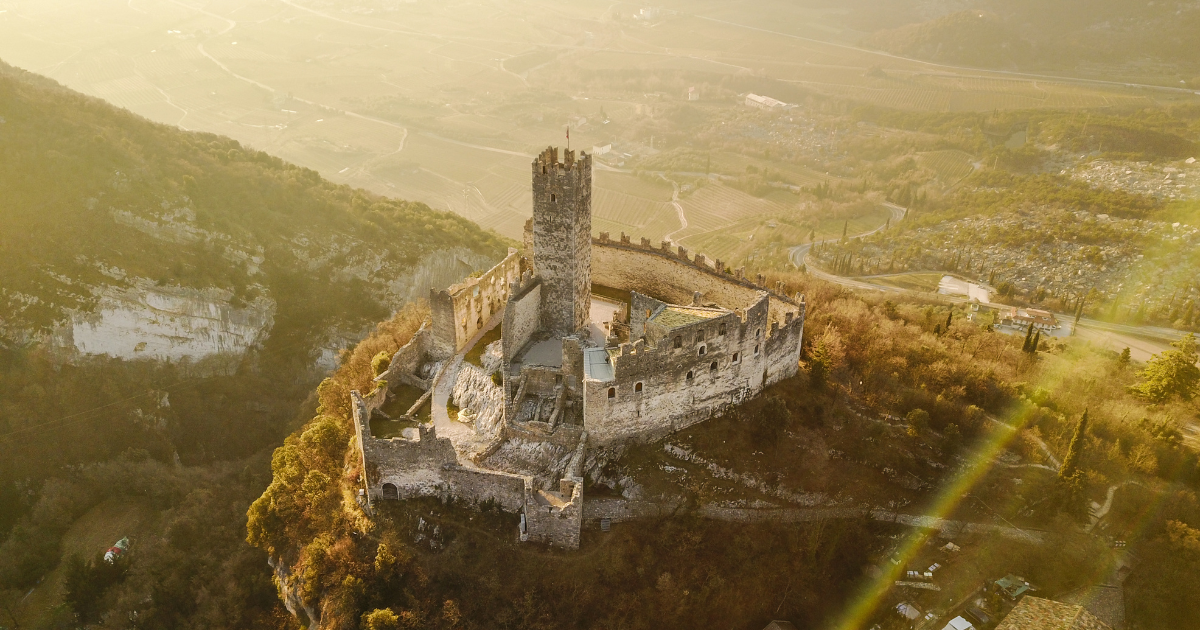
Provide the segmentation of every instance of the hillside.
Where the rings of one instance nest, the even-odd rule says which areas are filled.
[[[113,425],[122,442],[136,441],[145,430],[177,443],[159,445],[165,456],[231,449],[245,454],[262,445],[204,443],[229,436],[204,423],[215,402],[164,385],[205,375],[231,408],[271,408],[290,417],[263,389],[301,400],[304,392],[290,387],[333,366],[337,352],[401,305],[467,273],[503,251],[502,240],[455,215],[329,183],[313,172],[214,135],[191,133],[149,121],[10,66],[0,65],[0,298],[0,391],[16,395],[0,397],[0,432],[22,431],[154,388],[158,394],[132,403],[141,416],[166,418]],[[95,450],[107,437],[93,434],[89,422],[73,423],[54,440],[88,436],[55,460],[71,461],[70,451]],[[31,373],[30,366],[71,360],[53,379]],[[5,468],[38,461],[9,457],[13,440],[3,442]],[[122,375],[101,384],[90,378],[92,368]],[[256,388],[243,389],[252,378],[267,378]],[[188,422],[189,405],[196,405],[195,425]],[[238,434],[256,433],[244,420]],[[12,439],[28,440],[39,433],[30,431]]]
[[[1175,585],[1195,581],[1200,563],[1188,546],[1200,516],[1193,491],[1200,477],[1195,451],[1183,443],[1179,419],[1196,413],[1190,394],[1149,404],[1136,391],[1154,371],[1140,372],[1119,356],[1074,340],[1044,340],[1034,352],[1020,352],[1021,339],[968,320],[966,310],[935,303],[893,303],[878,295],[858,295],[795,272],[769,275],[809,298],[805,369],[740,408],[652,443],[617,449],[587,472],[591,509],[619,505],[642,515],[604,531],[595,518],[584,530],[581,550],[565,552],[516,541],[517,517],[487,508],[431,499],[377,502],[370,516],[354,501],[358,458],[353,445],[348,390],[370,387],[372,356],[393,351],[411,336],[427,313],[415,308],[380,326],[319,389],[314,417],[274,452],[270,487],[249,509],[249,541],[282,566],[284,593],[300,616],[323,628],[640,628],[714,626],[757,630],[773,618],[793,619],[799,627],[840,627],[841,615],[863,614],[857,627],[899,627],[892,612],[904,598],[940,615],[954,608],[983,581],[1010,573],[1026,576],[1052,597],[1090,586],[1121,562],[1122,550],[1108,549],[1104,541],[1118,539],[1157,559],[1130,574],[1129,620],[1143,627],[1169,627],[1186,619],[1190,596]],[[895,524],[922,513],[999,532],[956,535]],[[939,562],[941,590],[920,592],[890,587],[905,571]],[[1087,505],[1119,491],[1110,516],[1089,518]],[[955,558],[935,551],[951,537],[962,550]],[[1012,541],[1008,527],[1042,532]],[[1195,360],[1195,344],[1178,346]]]
[[[136,502],[148,500],[158,527],[144,534],[147,567],[179,567],[179,551],[197,540],[259,568],[264,560],[243,544],[244,526],[237,525],[267,468],[261,451],[291,430],[297,409],[346,348],[403,305],[500,257],[507,243],[456,215],[334,184],[319,175],[223,137],[158,124],[0,62],[0,381],[0,597],[11,587],[27,590],[48,575],[58,585],[61,539],[75,520],[112,492]],[[187,540],[163,538],[187,509],[233,515]],[[192,479],[173,493],[150,479],[159,474]],[[205,605],[237,619],[239,606],[208,598]],[[52,585],[28,601],[57,606]],[[231,570],[198,558],[189,571]],[[178,615],[201,614],[174,596]],[[91,477],[98,469],[127,471],[98,481]],[[156,473],[132,472],[128,461],[155,468]],[[253,590],[233,589],[234,596],[252,596]],[[34,620],[49,610],[31,610]]]

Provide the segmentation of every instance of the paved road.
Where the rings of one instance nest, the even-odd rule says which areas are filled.
[[[1082,317],[1074,335],[1118,351],[1129,347],[1133,360],[1144,362],[1154,355],[1170,349],[1170,342],[1180,339],[1184,333],[1176,330],[1155,326],[1138,326],[1105,322]],[[808,264],[807,258],[813,246],[818,243],[835,242],[841,239],[826,239],[815,243],[798,245],[791,248],[790,254],[793,265],[798,267],[805,265],[807,272],[814,277],[853,289],[910,295],[924,299],[935,297],[940,300],[956,304],[968,303],[967,297],[915,291],[870,282],[871,277],[852,278],[833,274]],[[887,202],[886,206],[892,211],[893,222],[897,222],[904,216],[905,208]],[[1073,319],[1072,314],[1056,313],[1056,317],[1068,327]],[[851,238],[870,236],[884,229],[885,225],[857,235]]]

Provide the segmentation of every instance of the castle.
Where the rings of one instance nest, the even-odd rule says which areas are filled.
[[[364,469],[364,504],[368,509],[380,500],[433,496],[493,505],[521,515],[520,538],[576,549],[583,517],[583,475],[600,453],[624,442],[653,440],[716,415],[797,372],[805,317],[803,297],[783,295],[781,284],[771,290],[722,265],[664,241],[657,248],[644,238],[634,244],[628,236],[591,235],[592,165],[589,155],[548,148],[532,162],[533,216],[525,228],[524,255],[512,248],[505,259],[488,271],[445,290],[430,292],[431,318],[377,378],[378,388],[367,396],[352,392],[356,439]],[[376,437],[371,423],[405,426],[399,437]],[[408,409],[394,409],[400,391],[419,394]],[[499,326],[499,338],[482,348],[475,348]]]

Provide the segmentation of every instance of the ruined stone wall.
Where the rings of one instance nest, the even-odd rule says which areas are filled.
[[[462,350],[471,339],[488,325],[494,315],[503,308],[508,298],[511,283],[521,277],[521,259],[517,249],[509,248],[509,253],[499,264],[476,278],[469,278],[461,283],[440,291],[431,290],[430,301],[434,331],[437,336],[439,349],[452,348],[450,355]]]
[[[542,284],[540,278],[530,276],[526,274],[513,283],[510,289],[510,298],[505,308],[502,332],[503,361],[507,365],[531,339],[540,326],[540,319],[542,296]]]
[[[465,501],[475,505],[491,501],[496,503],[504,510],[510,512],[521,512],[525,506],[526,489],[530,482],[530,477],[502,472],[453,465],[444,467],[442,474],[449,486],[451,496],[458,500]]]
[[[644,337],[646,333],[646,325],[648,320],[667,306],[663,301],[645,295],[634,289],[631,293],[629,319],[630,333],[630,339],[636,339]]]
[[[443,465],[457,463],[457,459],[451,440],[437,437],[433,427],[419,426],[417,441],[403,438],[380,439],[371,437],[369,423],[372,409],[357,392],[351,392],[355,430],[355,440],[361,454],[366,480],[365,486],[370,500],[374,501],[384,497],[384,485],[389,484],[396,487],[398,498],[410,498],[420,496],[439,496],[446,487],[441,474]]]
[[[590,303],[592,253],[591,224],[592,170],[591,157],[582,153],[577,161],[572,151],[565,151],[563,161],[559,163],[557,149],[549,148],[534,160],[531,167],[533,179],[533,262],[536,273],[544,284],[541,320],[543,328],[555,335],[566,335],[585,331]]]
[[[531,491],[526,500],[525,512],[526,516],[526,532],[529,540],[550,544],[571,549],[578,549],[583,513],[583,479],[565,479],[561,480],[560,493],[564,499],[569,497],[569,501],[563,505],[548,505]]]
[[[392,357],[388,369],[374,380],[387,382],[390,389],[394,389],[397,385],[405,384],[428,390],[431,385],[431,379],[422,378],[418,373],[423,364],[427,361],[434,360],[439,353],[436,347],[435,335],[433,331],[431,322],[426,322],[410,340],[407,344],[399,349]]]

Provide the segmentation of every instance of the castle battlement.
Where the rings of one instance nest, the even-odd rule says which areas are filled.
[[[768,287],[764,274],[758,274],[753,281],[746,277],[744,266],[729,273],[721,260],[716,258],[710,265],[706,256],[701,253],[690,254],[688,249],[682,246],[674,246],[670,241],[662,241],[659,247],[654,247],[648,238],[642,237],[639,244],[633,244],[631,237],[622,232],[619,241],[613,241],[609,232],[601,232],[593,241],[593,245],[598,246],[630,249],[659,255],[666,259],[678,261],[726,279],[735,281],[745,286],[767,291],[780,300],[795,303],[795,298],[787,295],[780,281],[773,287]]]
[[[526,225],[524,253],[511,249],[505,259],[482,275],[431,294],[431,321],[395,354],[376,391],[366,397],[352,393],[356,439],[362,455],[369,501],[429,495],[492,503],[522,515],[520,539],[577,548],[583,509],[583,463],[588,447],[652,440],[725,412],[775,382],[797,374],[806,310],[803,295],[787,296],[782,282],[769,287],[763,275],[748,279],[744,268],[728,270],[724,262],[671,242],[604,232],[592,238],[591,157],[550,147],[531,162],[533,217]],[[421,425],[401,438],[377,439],[370,434],[370,421],[396,386],[413,384],[426,392],[405,416],[432,398],[434,425]],[[497,323],[502,327],[498,352],[493,345],[469,366],[461,364],[472,342]],[[615,306],[592,294],[595,285],[619,292]],[[462,407],[456,423],[441,407],[453,403]],[[563,458],[573,450],[566,471]]]

